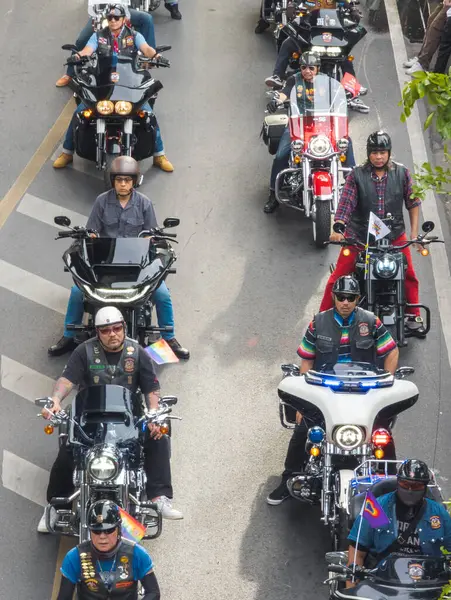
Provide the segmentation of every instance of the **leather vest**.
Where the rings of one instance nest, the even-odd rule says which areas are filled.
[[[133,56],[137,51],[135,40],[135,32],[127,26],[125,24],[117,40],[118,44],[118,55]],[[113,37],[108,27],[107,27],[102,30],[97,32],[97,37],[98,47],[97,52],[100,59],[112,57],[113,51]]]
[[[87,356],[87,371],[85,381],[85,386],[98,385],[120,385],[134,392],[137,390],[139,378],[139,344],[131,338],[125,337],[123,349],[119,361],[117,365],[110,365],[105,354],[104,350],[97,337],[84,342]]]
[[[369,213],[372,212],[378,216],[380,216],[377,211],[378,201],[375,182],[371,179],[371,165],[356,166],[353,171],[358,193],[358,201],[357,206],[350,219],[350,224],[356,233],[359,240],[366,240],[368,228]],[[384,199],[384,218],[389,212],[395,219],[386,225],[392,230],[388,237],[393,240],[397,238],[405,232],[405,227],[403,215],[404,197],[404,186],[406,171],[406,167],[398,163],[392,161],[390,169],[388,171]]]
[[[315,369],[320,369],[325,363],[334,365],[338,362],[339,350],[342,334],[342,329],[334,317],[334,309],[330,309],[315,315],[316,347],[316,356],[314,366]],[[354,319],[349,328],[349,338],[351,349],[351,359],[355,362],[365,362],[374,364],[376,360],[376,343],[373,334],[375,328],[376,318],[374,314],[359,307],[357,307],[354,314]]]
[[[116,554],[116,559],[115,566],[111,573],[111,588],[107,588],[102,578],[98,562],[92,552],[92,547],[90,541],[80,544],[78,548],[81,566],[81,580],[77,587],[77,596],[78,600],[108,600],[112,599],[123,600],[138,600],[138,581],[134,581],[133,566],[134,543],[123,539]],[[105,571],[103,576],[109,576],[109,572]]]

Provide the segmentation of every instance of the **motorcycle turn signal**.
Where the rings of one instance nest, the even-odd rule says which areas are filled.
[[[50,435],[54,432],[54,426],[52,425],[46,425],[44,428],[44,430],[45,434]]]

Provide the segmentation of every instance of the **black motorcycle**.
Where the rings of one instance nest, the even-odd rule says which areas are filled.
[[[72,238],[76,240],[63,255],[65,270],[71,273],[75,284],[82,292],[84,297],[85,311],[88,315],[87,323],[80,325],[69,325],[68,329],[78,332],[77,340],[82,341],[95,335],[94,316],[98,309],[104,306],[115,306],[123,313],[127,328],[127,334],[143,346],[147,345],[151,335],[156,332],[171,331],[171,327],[156,327],[152,325],[152,294],[169,274],[173,274],[177,271],[172,266],[177,257],[171,243],[177,234],[168,233],[162,229],[141,232],[139,238],[98,238],[94,232],[82,227],[74,227],[67,231],[60,231],[55,239]],[[64,216],[55,217],[55,224],[70,228],[71,220]],[[164,228],[176,227],[181,221],[176,218],[166,218],[163,224]]]
[[[63,410],[51,417],[44,431],[49,434],[58,429],[60,446],[64,445],[73,453],[75,467],[73,476],[74,492],[70,497],[56,497],[51,499],[50,504],[53,509],[45,511],[48,532],[79,537],[79,544],[90,539],[87,524],[87,515],[93,502],[102,499],[112,500],[146,527],[145,539],[159,537],[162,529],[162,516],[156,504],[148,501],[146,497],[146,476],[144,470],[143,445],[149,422],[158,425],[165,435],[169,432],[168,420],[180,418],[171,415],[173,405],[177,403],[177,397],[163,397],[157,410],[144,411],[141,396],[117,385],[99,385],[86,388],[77,394],[68,412]],[[36,405],[49,410],[54,405],[49,397],[35,400]]]
[[[95,52],[91,57],[69,58],[68,63],[74,64],[75,74],[69,85],[79,102],[83,102],[86,108],[77,114],[74,130],[76,152],[80,157],[96,163],[97,169],[103,170],[106,189],[110,189],[111,185],[110,177],[111,163],[118,156],[124,155],[133,156],[138,162],[154,155],[157,123],[154,114],[142,107],[148,102],[152,107],[158,93],[163,87],[161,82],[152,78],[146,66],[169,67],[169,62],[165,58],[150,59],[138,54],[133,57],[117,55],[117,65],[112,59],[99,58]],[[63,49],[76,52],[76,46],[64,44]],[[155,49],[160,53],[171,48],[169,46],[161,46]]]
[[[409,309],[418,308],[425,310],[425,335],[430,331],[430,309],[424,304],[408,304],[405,295],[405,285],[407,265],[407,260],[401,250],[417,243],[423,247],[421,255],[426,256],[430,253],[426,246],[434,242],[442,242],[435,236],[427,236],[434,228],[434,223],[426,220],[421,227],[425,233],[419,235],[417,239],[409,240],[402,244],[394,246],[387,238],[378,239],[374,245],[369,246],[366,252],[364,243],[348,238],[339,242],[328,243],[342,246],[345,253],[347,248],[357,248],[359,252],[355,268],[355,277],[359,281],[362,294],[360,306],[372,312],[378,316],[400,347],[407,345],[406,338],[410,334],[405,329],[405,320],[409,313]],[[343,234],[346,227],[341,223],[335,223],[333,227],[335,232]],[[382,221],[390,222],[391,216]],[[331,270],[335,269],[332,264]]]

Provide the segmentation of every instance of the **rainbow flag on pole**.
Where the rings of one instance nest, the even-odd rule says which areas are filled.
[[[130,541],[138,543],[144,536],[146,531],[146,527],[135,519],[128,513],[121,508],[120,509],[120,513],[122,520],[122,537]]]
[[[375,528],[382,527],[388,525],[390,522],[387,516],[375,497],[370,490],[368,491],[364,502],[362,513],[362,517],[369,523],[370,527]]]
[[[147,347],[145,350],[151,357],[155,363],[159,365],[169,363],[174,363],[179,362],[178,358],[172,350],[168,343],[162,338],[156,342]]]

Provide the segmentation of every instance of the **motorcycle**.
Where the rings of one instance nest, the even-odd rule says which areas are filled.
[[[86,108],[81,112],[77,112],[74,128],[75,150],[80,157],[96,163],[97,169],[104,172],[105,189],[111,189],[110,173],[111,164],[117,156],[125,155],[133,156],[138,162],[154,154],[157,123],[154,113],[142,108],[145,103],[153,104],[158,93],[163,87],[162,83],[151,76],[147,70],[147,66],[170,67],[169,62],[164,58],[150,59],[138,54],[133,57],[117,55],[117,64],[113,64],[113,58],[101,59],[95,53],[89,57],[84,56],[79,59],[70,56],[68,63],[74,64],[75,74],[69,85],[79,102],[83,102]],[[63,45],[64,50],[77,51],[75,45]],[[161,46],[156,48],[158,53],[168,50],[171,46]]]
[[[349,146],[348,131],[347,101],[344,88],[335,80],[323,74],[318,74],[313,81],[312,97],[314,104],[313,109],[306,109],[302,115],[298,107],[296,85],[292,90],[290,99],[283,105],[288,107],[288,116],[278,114],[265,116],[263,127],[263,140],[267,144],[270,154],[276,154],[281,136],[288,124],[290,133],[291,149],[288,168],[282,170],[277,176],[275,187],[275,194],[278,202],[300,211],[312,220],[313,236],[316,246],[321,249],[330,237],[331,217],[337,209],[339,198],[339,173],[351,170],[340,166],[346,160],[346,152]]]
[[[83,325],[68,325],[68,329],[77,332],[77,340],[81,341],[95,336],[94,315],[101,306],[115,306],[123,313],[127,328],[127,335],[137,340],[140,345],[146,346],[151,335],[156,332],[171,331],[172,327],[156,327],[152,325],[152,294],[169,274],[176,274],[176,269],[171,267],[177,258],[171,244],[176,235],[160,229],[141,232],[139,238],[96,238],[96,233],[85,228],[76,226],[67,231],[59,231],[55,239],[72,238],[76,240],[62,256],[66,271],[72,275],[75,285],[83,292],[85,309],[88,318]],[[71,223],[67,216],[57,216],[54,220],[57,225],[70,228]],[[163,224],[164,228],[176,227],[181,221],[176,218],[166,218]],[[142,236],[151,236],[146,239]]]
[[[407,346],[405,326],[406,311],[413,308],[419,308],[425,310],[425,333],[429,333],[431,323],[430,310],[425,304],[410,304],[406,302],[405,289],[407,262],[405,257],[401,250],[413,244],[418,244],[422,246],[421,255],[426,256],[430,253],[426,246],[435,242],[443,242],[435,236],[427,236],[434,228],[434,223],[430,221],[425,221],[422,226],[424,233],[419,235],[417,239],[407,241],[401,245],[395,246],[386,238],[379,239],[365,250],[365,244],[349,238],[338,242],[329,242],[330,244],[339,245],[344,248],[344,252],[350,252],[345,248],[357,248],[359,252],[355,268],[355,277],[359,281],[362,292],[360,306],[372,312],[378,316],[400,347]],[[345,226],[341,223],[335,223],[333,227],[335,232],[344,234]],[[390,214],[383,220],[387,225],[392,219]]]
[[[69,497],[54,497],[49,501],[56,519],[51,518],[50,510],[46,510],[46,524],[49,532],[78,537],[80,543],[89,540],[87,517],[91,503],[101,499],[108,499],[113,501],[146,527],[145,539],[157,538],[162,532],[162,517],[157,505],[146,500],[146,477],[143,466],[143,449],[144,435],[150,422],[160,426],[164,435],[169,432],[169,420],[181,418],[171,415],[173,405],[177,404],[177,398],[172,396],[162,397],[158,409],[142,411],[142,397],[118,385],[98,385],[89,387],[79,392],[74,399],[68,412],[63,410],[51,417],[44,433],[49,434],[58,429],[60,446],[67,446],[73,453],[75,467],[73,477],[75,492]],[[36,405],[49,411],[53,405],[51,398],[40,398],[35,400]]]
[[[161,4],[161,0],[130,0],[132,8],[138,10],[148,12],[152,12],[158,8]]]
[[[321,520],[330,530],[333,549],[342,550],[348,534],[349,488],[356,467],[366,460],[363,475],[367,477],[378,470],[377,462],[383,459],[388,445],[393,443],[392,431],[397,415],[411,407],[417,402],[419,394],[417,386],[413,382],[402,380],[415,371],[410,367],[399,367],[394,376],[388,372],[366,363],[350,363],[324,365],[318,370],[313,369],[301,376],[298,365],[282,365],[283,378],[278,387],[279,405],[279,414],[282,426],[288,429],[295,428],[297,410],[301,413],[308,428],[306,448],[308,459],[304,470],[287,480],[287,487],[291,496],[299,501],[313,505],[320,504],[322,516]]]

